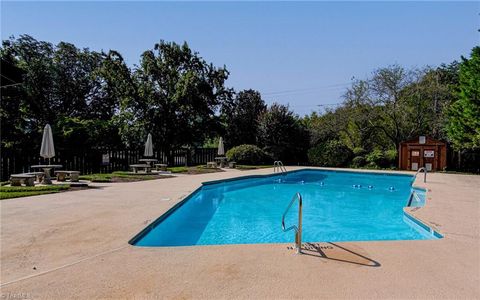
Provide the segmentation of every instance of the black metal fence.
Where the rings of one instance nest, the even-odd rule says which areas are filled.
[[[0,174],[2,182],[9,179],[10,174],[22,173],[32,171],[31,165],[50,163],[63,165],[63,169],[80,171],[82,174],[103,173],[107,173],[115,171],[125,171],[129,169],[129,165],[138,163],[139,159],[143,158],[143,149],[89,149],[85,150],[73,149],[56,149],[56,156],[49,161],[39,157],[39,149],[32,149],[29,151],[21,150],[2,149],[1,156]],[[180,148],[171,151],[173,163],[169,166],[175,166],[196,165],[205,164],[209,161],[213,161],[217,154],[217,148],[198,148],[194,149]],[[162,150],[154,150],[154,158],[158,159],[160,163],[167,163],[167,154]]]
[[[447,156],[447,170],[450,170],[464,172],[480,174],[480,151],[466,151],[460,154],[460,153],[449,148],[449,152]]]

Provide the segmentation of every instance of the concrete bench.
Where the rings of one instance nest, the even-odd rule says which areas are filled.
[[[130,165],[130,166],[133,170],[134,173],[138,173],[139,168],[140,169],[145,169],[143,170],[147,173],[150,173],[151,171],[151,166],[148,164],[132,164],[134,165]]]
[[[207,162],[207,168],[216,168],[217,167],[217,163],[215,162]]]
[[[22,182],[23,183],[27,186],[34,186],[35,175],[27,174],[13,174],[10,176],[10,180],[11,186],[21,186]]]
[[[42,182],[45,175],[45,173],[43,172],[30,172],[25,174],[31,175],[35,175],[38,182]]]
[[[167,169],[167,164],[154,164],[156,168],[157,171],[166,171]]]
[[[79,176],[80,172],[78,171],[73,171],[61,170],[57,170],[59,171],[55,171],[55,173],[57,177],[57,181],[66,181],[67,177],[69,178],[71,182],[78,182],[79,180]]]
[[[232,161],[228,163],[230,169],[231,168],[236,168],[236,162]]]

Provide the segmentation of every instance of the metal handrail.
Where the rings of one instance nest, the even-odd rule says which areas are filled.
[[[282,217],[282,230],[285,232],[294,229],[295,231],[295,243],[296,253],[299,254],[301,253],[302,239],[302,211],[303,203],[301,194],[297,192],[293,197],[286,209]],[[298,226],[294,225],[291,226],[287,228],[285,228],[285,218],[287,213],[292,206],[296,199],[297,201],[298,199],[299,205]]]
[[[274,161],[274,173],[276,173],[278,171],[282,173],[288,172],[287,171],[285,167],[282,162],[283,161]]]
[[[415,180],[418,174],[423,170],[424,172],[424,183],[426,183],[427,169],[424,167],[422,167],[418,169],[414,177],[414,181]]]

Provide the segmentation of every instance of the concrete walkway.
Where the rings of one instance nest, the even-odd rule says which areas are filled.
[[[428,195],[427,206],[413,211],[413,214],[446,236],[441,240],[339,243],[325,243],[309,246],[308,255],[295,255],[289,244],[236,245],[156,248],[142,248],[129,245],[128,240],[205,181],[246,175],[271,173],[272,169],[248,171],[233,171],[129,183],[99,184],[93,189],[0,201],[1,209],[1,297],[6,299],[51,298],[63,299],[120,298],[198,298],[211,299],[234,298],[383,298],[418,298],[425,299],[480,298],[480,176],[432,173],[428,175]]]

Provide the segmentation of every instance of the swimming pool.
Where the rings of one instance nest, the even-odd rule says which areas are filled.
[[[304,169],[287,173],[264,176],[255,176],[205,183],[201,187],[159,218],[130,241],[137,246],[178,246],[230,244],[279,243],[293,242],[294,232],[283,232],[281,228],[282,214],[296,192],[303,196],[303,242],[340,241],[400,240],[412,240],[433,239],[441,237],[426,226],[404,213],[403,209],[409,201],[412,188],[413,176],[408,175]],[[286,225],[297,224],[298,206],[294,205],[286,217]],[[426,191],[416,190],[418,196],[416,205],[423,205]]]

